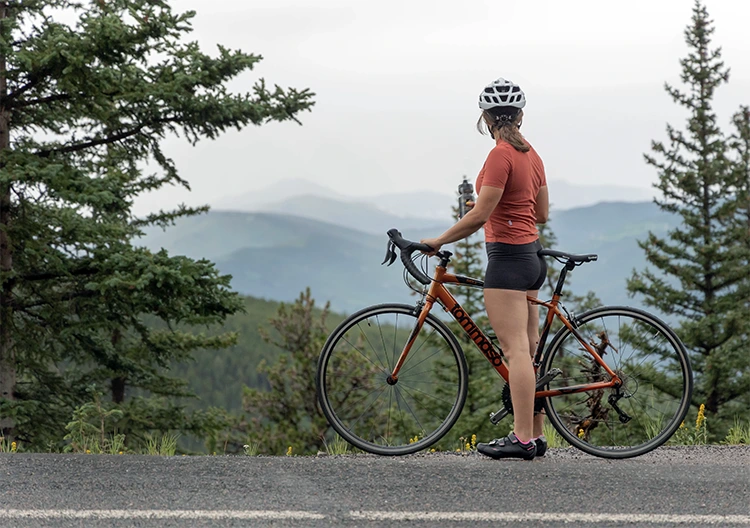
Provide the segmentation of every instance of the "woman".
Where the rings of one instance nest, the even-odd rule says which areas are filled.
[[[536,224],[547,222],[549,201],[545,174],[541,159],[520,133],[526,98],[520,87],[510,81],[500,78],[485,87],[479,98],[479,107],[483,110],[477,125],[482,134],[485,128],[496,142],[477,178],[476,185],[478,196],[475,206],[458,222],[439,237],[420,241],[434,249],[432,256],[444,245],[466,238],[484,226],[488,261],[485,278],[484,295],[487,314],[508,364],[510,389],[514,412],[514,430],[506,437],[477,445],[478,451],[494,458],[510,457],[531,459],[546,450],[546,442],[542,435],[543,415],[534,416],[535,374],[531,360],[538,340],[538,308],[527,301],[527,296],[536,297],[546,277],[546,263],[537,253],[541,248]]]

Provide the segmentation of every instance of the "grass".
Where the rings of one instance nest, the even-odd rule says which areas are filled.
[[[733,426],[729,430],[727,435],[722,443],[732,445],[750,445],[750,422],[745,423],[743,424],[738,417],[735,417]]]
[[[324,446],[326,451],[328,455],[344,455],[348,454],[350,447],[348,443],[337,434],[336,434],[333,440],[329,443],[324,440]]]
[[[251,444],[246,444],[243,446],[244,454],[247,456],[256,456],[259,454],[259,450],[260,446],[259,442],[251,442]]]
[[[570,447],[569,445],[563,438],[554,428],[552,425],[545,421],[543,428],[543,435],[546,437],[549,448],[561,448]]]
[[[664,429],[663,426],[663,421],[660,416],[653,418],[647,415],[641,418],[647,439],[651,440],[658,436]]]
[[[161,440],[150,435],[147,439],[146,446],[146,454],[154,456],[174,456],[176,452],[178,439],[180,436],[168,433],[162,435]]]

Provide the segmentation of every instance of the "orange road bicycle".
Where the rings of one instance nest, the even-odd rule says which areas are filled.
[[[334,431],[356,448],[379,455],[403,455],[418,452],[438,442],[457,421],[467,398],[468,376],[465,355],[454,333],[431,310],[437,302],[458,324],[506,382],[498,400],[499,409],[488,418],[495,424],[513,411],[503,353],[496,341],[477,326],[444,284],[483,288],[483,281],[446,272],[452,253],[444,250],[435,254],[439,261],[432,279],[415,264],[413,253],[432,250],[428,246],[405,240],[397,230],[391,229],[385,263],[393,264],[398,249],[407,273],[424,286],[417,304],[379,304],[356,312],[341,323],[329,336],[320,355],[316,377],[318,402]],[[567,273],[582,264],[598,260],[596,255],[578,255],[543,249],[539,254],[552,257],[564,264],[550,302],[529,297],[528,302],[548,308],[533,362],[537,375],[536,410],[543,410],[553,426],[568,443],[590,454],[608,458],[630,458],[646,453],[665,443],[682,423],[690,404],[693,383],[691,367],[683,344],[666,324],[649,313],[629,307],[602,307],[577,315],[569,313],[560,301]],[[555,319],[562,325],[545,347]]]

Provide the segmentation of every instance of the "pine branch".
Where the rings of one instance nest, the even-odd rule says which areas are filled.
[[[14,301],[12,304],[13,308],[24,312],[30,315],[29,309],[45,306],[55,307],[61,303],[68,302],[76,299],[96,297],[100,293],[92,291],[76,291],[63,294],[51,299],[43,299],[33,302],[26,303]]]
[[[133,129],[121,132],[113,135],[98,139],[76,144],[61,148],[55,149],[51,149],[37,152],[36,155],[40,157],[45,158],[55,154],[66,154],[81,151],[93,147],[118,142],[138,134],[144,129],[158,124],[162,124],[170,122],[177,122],[177,120],[170,118],[164,118],[155,121],[142,124]]]
[[[7,108],[14,109],[20,109],[32,106],[39,105],[48,104],[54,102],[70,100],[72,96],[68,94],[57,94],[50,96],[31,100],[23,101],[13,104],[12,104]]]
[[[65,278],[73,276],[88,276],[93,275],[99,271],[99,269],[89,265],[75,269],[69,270],[65,273],[57,272],[45,272],[25,274],[19,277],[20,280],[30,282]]]
[[[43,77],[42,75],[35,75],[33,74],[29,76],[30,80],[24,85],[12,92],[3,97],[0,97],[0,106],[8,108],[15,108],[18,106],[10,105],[8,104],[22,95],[22,94],[36,86],[40,83]]]

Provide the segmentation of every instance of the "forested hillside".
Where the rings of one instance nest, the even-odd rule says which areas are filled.
[[[257,372],[257,368],[261,361],[275,362],[285,351],[263,341],[258,329],[262,327],[271,334],[273,329],[266,323],[276,312],[280,303],[246,296],[244,300],[245,313],[238,313],[228,317],[223,328],[214,330],[214,332],[238,332],[238,341],[236,345],[220,350],[201,350],[194,353],[194,360],[172,365],[172,374],[187,381],[190,390],[199,397],[188,404],[194,408],[220,407],[232,411],[239,411],[241,407],[242,386],[264,387],[264,380]],[[333,328],[344,317],[337,314],[331,314],[328,319]],[[193,329],[200,333],[200,328]]]

